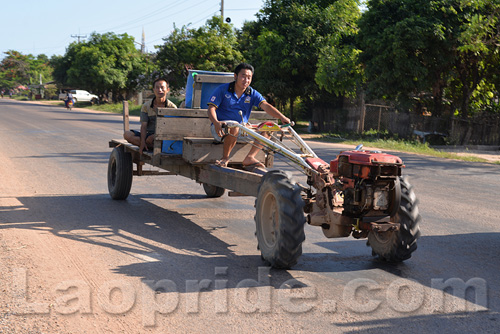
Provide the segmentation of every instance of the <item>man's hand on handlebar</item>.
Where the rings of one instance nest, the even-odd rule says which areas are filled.
[[[281,117],[283,118],[280,118],[282,123],[284,124],[288,124],[290,123],[290,119],[285,116]]]
[[[216,134],[220,137],[222,138],[225,134],[222,128],[225,123],[226,122],[214,122],[214,126]]]

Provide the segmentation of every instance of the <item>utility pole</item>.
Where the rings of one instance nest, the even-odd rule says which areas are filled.
[[[221,16],[224,21],[224,0],[221,0]]]
[[[141,50],[141,53],[144,54],[145,52],[145,36],[144,27],[142,30]]]
[[[87,38],[87,35],[83,35],[77,34],[79,35],[71,35],[72,38],[78,38],[78,43],[80,43],[80,38]]]

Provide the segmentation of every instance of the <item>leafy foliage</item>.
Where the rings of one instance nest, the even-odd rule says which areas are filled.
[[[331,63],[333,55],[340,56],[339,50],[345,54],[355,50],[344,44],[355,31],[355,23],[359,10],[357,6],[357,1],[351,0],[323,1],[305,0],[268,0],[257,16],[257,23],[246,23],[240,36],[240,45],[246,48],[244,52],[256,68],[256,76],[255,85],[262,91],[271,92],[276,99],[290,102],[292,113],[295,97],[302,97],[305,101],[326,94],[321,88],[325,89],[329,92],[340,94],[352,90],[355,83],[333,86],[331,77],[332,73],[340,75],[339,66],[352,66],[347,71],[356,72],[355,65],[352,61],[345,61],[337,56],[338,64]],[[353,60],[357,58],[348,53],[349,59]]]
[[[498,63],[500,27],[498,19],[500,12],[500,4],[494,1],[446,0],[369,0],[368,11],[364,13],[359,23],[360,31],[359,38],[362,51],[361,60],[365,65],[368,93],[373,97],[394,99],[405,105],[412,105],[414,98],[425,104],[434,103],[430,106],[434,114],[441,115],[445,101],[452,101],[453,107],[458,109],[463,117],[467,117],[470,109],[474,105],[478,107],[484,105],[493,92],[498,91]]]
[[[99,34],[93,33],[88,41],[83,43],[71,43],[63,57],[55,57],[51,61],[54,66],[54,77],[65,86],[84,89],[101,94],[112,91],[114,98],[123,92],[129,92],[138,88],[140,83],[139,75],[151,71],[151,66],[147,55],[143,55],[134,47],[134,39],[126,34],[118,35],[113,33]]]
[[[32,54],[24,55],[17,51],[11,50],[5,52],[6,57],[0,62],[0,88],[11,89],[21,85],[26,85],[39,83],[40,77],[41,75],[43,83],[52,80],[52,68],[48,64],[48,60],[46,55],[42,54],[35,57]]]
[[[164,39],[165,43],[158,47],[156,58],[157,63],[162,74],[168,77],[172,89],[177,90],[181,89],[185,87],[188,70],[192,69],[214,71],[232,71],[237,64],[242,61],[242,53],[238,51],[236,33],[232,26],[224,22],[221,17],[214,16],[203,26],[197,29],[188,29],[187,27],[177,28],[166,38]]]
[[[335,24],[335,33],[330,35],[330,40],[320,49],[318,61],[318,69],[316,73],[315,79],[320,88],[322,88],[331,93],[338,95],[354,97],[363,83],[364,79],[364,70],[359,60],[361,52],[355,43],[355,38],[358,32],[357,23],[361,14],[359,10],[354,10],[358,5],[358,1],[346,0],[335,2],[325,10],[325,15],[329,16],[329,20]]]

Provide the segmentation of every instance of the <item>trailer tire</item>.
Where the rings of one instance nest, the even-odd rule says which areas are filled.
[[[225,189],[223,188],[212,185],[205,183],[203,183],[203,187],[207,197],[211,198],[215,198],[223,196],[225,192]]]
[[[108,190],[112,199],[117,200],[123,200],[127,198],[130,192],[132,183],[133,172],[132,155],[124,150],[123,146],[119,146],[114,148],[111,153],[108,164]]]
[[[302,243],[305,239],[304,227],[305,221],[305,216],[303,210],[304,204],[301,194],[301,188],[291,182],[291,178],[285,173],[281,171],[270,171],[264,175],[258,189],[258,193],[255,204],[256,210],[255,220],[256,224],[256,234],[258,241],[258,246],[261,252],[261,257],[273,267],[278,268],[289,268],[296,264],[302,253]]]
[[[406,176],[399,178],[401,189],[401,201],[398,209],[395,215],[391,217],[391,222],[400,223],[399,231],[379,232],[370,231],[368,235],[368,244],[372,249],[373,255],[377,255],[382,260],[389,262],[401,262],[410,258],[412,254],[417,248],[417,240],[420,236],[420,232],[419,225],[422,219],[419,213],[418,204],[418,200],[411,185]]]

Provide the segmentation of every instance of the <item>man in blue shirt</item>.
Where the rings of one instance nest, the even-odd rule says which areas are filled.
[[[212,132],[216,140],[221,141],[224,134],[222,127],[225,121],[231,120],[239,122],[242,122],[242,118],[239,113],[241,109],[243,113],[243,123],[248,122],[253,106],[259,107],[273,118],[277,118],[281,120],[283,124],[287,124],[291,121],[265,100],[259,92],[250,87],[254,71],[253,65],[242,63],[235,68],[234,77],[235,81],[230,83],[219,86],[214,92],[208,103],[208,116],[212,123]],[[223,145],[223,158],[216,163],[220,166],[226,167],[229,161],[229,156],[236,143],[239,132],[239,128],[230,128],[229,135],[224,138]],[[243,162],[243,166],[252,169],[256,167],[266,167],[255,158],[261,147],[260,145],[254,145]]]

